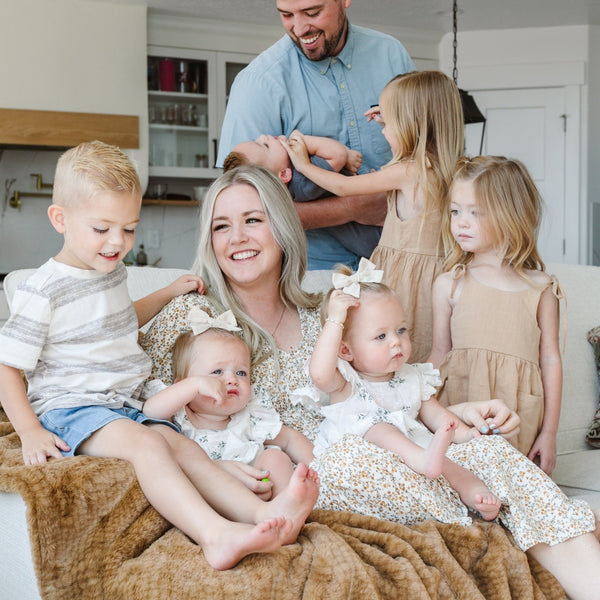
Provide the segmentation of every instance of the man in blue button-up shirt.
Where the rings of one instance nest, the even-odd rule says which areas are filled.
[[[287,35],[261,54],[238,75],[232,87],[222,130],[217,164],[221,165],[225,157],[237,143],[257,138],[260,134],[289,135],[295,128],[306,134],[331,137],[362,153],[363,161],[360,174],[379,168],[392,158],[390,150],[378,124],[365,118],[364,113],[370,106],[378,103],[379,95],[385,84],[397,74],[414,70],[414,65],[402,44],[391,36],[349,24],[345,13],[352,0],[277,0],[277,6]],[[330,268],[340,261],[356,268],[360,256],[369,257],[378,241],[386,208],[383,194],[369,196],[333,197],[302,177],[299,173],[294,173],[294,199],[309,241],[309,268]]]

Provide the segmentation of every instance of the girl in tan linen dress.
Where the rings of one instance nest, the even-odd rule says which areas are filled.
[[[450,271],[440,276],[434,284],[434,344],[431,361],[440,368],[443,383],[438,394],[439,401],[446,406],[465,401],[501,398],[522,417],[520,432],[512,441],[518,449],[532,459],[538,458],[542,469],[549,475],[556,464],[556,434],[560,409],[562,370],[558,339],[558,299],[562,295],[555,279],[546,274],[536,248],[536,234],[540,219],[540,198],[533,182],[522,163],[501,157],[479,157],[461,161],[451,189],[450,230],[456,245],[447,262]]]
[[[431,292],[433,281],[442,272],[443,252],[440,236],[441,224],[441,214],[437,209],[424,212],[409,220],[400,219],[395,207],[396,201],[394,191],[388,196],[388,211],[380,241],[371,258],[378,267],[384,270],[384,281],[398,294],[405,309],[408,331],[412,341],[413,351],[408,362],[413,363],[425,362],[430,353],[432,341],[432,315]]]
[[[458,88],[446,75],[437,71],[422,71],[397,76],[386,85],[380,96],[380,104],[365,113],[369,120],[376,119],[383,127],[382,131],[393,152],[393,159],[379,171],[355,176],[346,176],[319,168],[311,164],[301,133],[294,132],[285,144],[296,169],[322,187],[339,196],[383,192],[388,192],[388,210],[380,242],[370,259],[386,273],[384,282],[398,293],[405,308],[408,329],[413,345],[410,363],[424,362],[430,354],[432,335],[431,289],[434,279],[441,270],[443,252],[440,238],[442,209],[445,205],[447,192],[457,161],[463,150],[463,114]]]

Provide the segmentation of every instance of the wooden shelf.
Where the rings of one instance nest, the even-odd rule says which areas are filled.
[[[192,200],[176,199],[156,199],[144,198],[142,201],[142,205],[159,205],[198,207],[200,203],[196,201]]]
[[[138,116],[66,112],[34,110],[0,109],[0,144],[11,146],[42,146],[54,148],[67,148],[75,146],[82,142],[98,140],[124,148],[139,148],[139,131]]]

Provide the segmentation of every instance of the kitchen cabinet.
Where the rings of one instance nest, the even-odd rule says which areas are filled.
[[[186,180],[210,180],[216,178],[222,170],[215,168],[219,136],[230,88],[237,73],[248,64],[254,55],[249,54],[174,48],[165,46],[148,46],[148,108],[149,130],[149,173],[151,181],[170,180],[169,189],[178,184],[180,189]]]

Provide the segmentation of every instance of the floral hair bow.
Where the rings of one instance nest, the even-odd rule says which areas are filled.
[[[334,273],[332,279],[335,289],[342,289],[344,293],[351,295],[357,298],[360,296],[360,283],[378,283],[382,281],[383,275],[383,270],[377,270],[374,263],[363,257],[359,262],[359,266],[356,272],[349,276],[339,273]]]
[[[222,329],[228,331],[241,331],[241,328],[237,326],[236,320],[231,310],[225,312],[215,318],[210,317],[205,311],[197,307],[193,307],[188,314],[188,321],[194,335],[198,335],[212,328]]]

